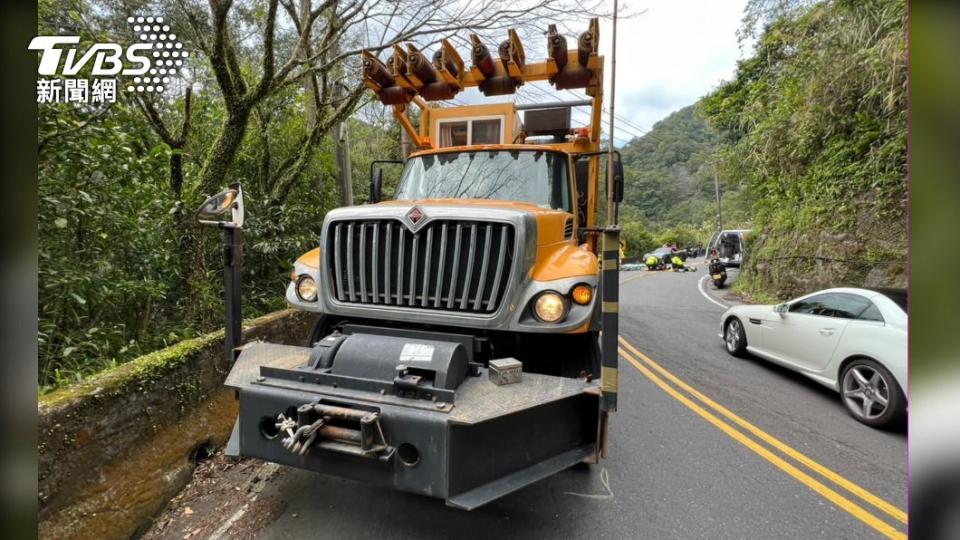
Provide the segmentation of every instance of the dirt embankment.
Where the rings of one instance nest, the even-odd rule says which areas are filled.
[[[907,284],[907,252],[905,223],[878,223],[874,216],[857,220],[857,225],[846,232],[833,232],[811,228],[763,231],[751,239],[738,289],[748,295],[762,300],[785,299],[826,288],[843,286],[860,287],[884,287],[905,288]]]
[[[237,406],[233,394],[221,386],[230,367],[222,355],[223,331],[177,344],[102,373],[80,383],[41,397],[38,406],[39,450],[38,499],[39,504],[39,535],[48,538],[127,538],[150,521],[189,480],[198,457],[225,442],[235,421]],[[315,317],[289,310],[264,316],[244,326],[244,340],[263,339],[278,343],[303,344]]]

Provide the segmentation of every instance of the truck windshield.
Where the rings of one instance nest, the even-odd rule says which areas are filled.
[[[565,155],[557,152],[533,151],[506,151],[502,150],[432,154],[413,158],[407,161],[395,198],[401,200],[451,198],[493,199],[527,202],[541,207],[571,211],[567,160]]]

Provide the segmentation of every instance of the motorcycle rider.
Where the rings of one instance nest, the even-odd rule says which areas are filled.
[[[714,248],[710,250],[710,255],[709,272],[716,288],[722,288],[726,280],[727,276],[724,264],[720,261],[717,250]]]

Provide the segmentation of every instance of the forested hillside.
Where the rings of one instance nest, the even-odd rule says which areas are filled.
[[[708,126],[701,114],[698,103],[676,111],[654,125],[652,129],[642,137],[633,139],[621,149],[625,170],[626,181],[622,221],[631,255],[639,255],[654,246],[673,241],[686,245],[707,241],[717,227],[717,212],[714,164],[720,150],[719,137]],[[724,227],[748,225],[751,216],[739,190],[730,191],[730,186],[738,186],[720,177]]]
[[[628,143],[621,150],[628,182],[625,188],[625,204],[639,212],[645,221],[655,227],[682,223],[699,225],[703,219],[715,215],[714,186],[710,161],[717,149],[717,138],[707,130],[706,124],[697,114],[694,106],[688,106],[657,122],[649,133]],[[704,207],[711,203],[710,210]]]
[[[707,97],[701,104],[708,120],[722,135],[723,145],[718,155],[718,173],[750,194],[756,235],[740,287],[763,294],[790,295],[835,285],[905,286],[907,225],[906,140],[906,93],[907,83],[905,7],[903,0],[861,0],[818,3],[808,8],[790,10],[771,20],[758,39],[754,56],[740,63],[735,78]]]

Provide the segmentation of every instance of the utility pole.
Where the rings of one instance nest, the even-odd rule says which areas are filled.
[[[717,212],[718,232],[723,230],[722,222],[721,201],[721,196],[719,182],[717,174],[715,172],[714,178],[717,208]]]
[[[341,193],[341,204],[345,206],[353,206],[353,193],[351,163],[349,155],[349,143],[346,122],[344,121],[335,125],[334,130],[336,140],[335,143],[335,149],[337,168],[337,175]]]
[[[349,154],[349,143],[347,125],[347,121],[343,120],[334,125],[335,149],[335,159],[337,167],[337,178],[340,189],[341,201],[342,206],[353,206],[353,192],[351,162]],[[342,84],[338,80],[335,84],[335,92],[339,98],[344,98],[344,89]]]
[[[412,151],[413,143],[405,129],[400,129],[401,137],[401,147],[402,159],[405,163],[409,155]]]

